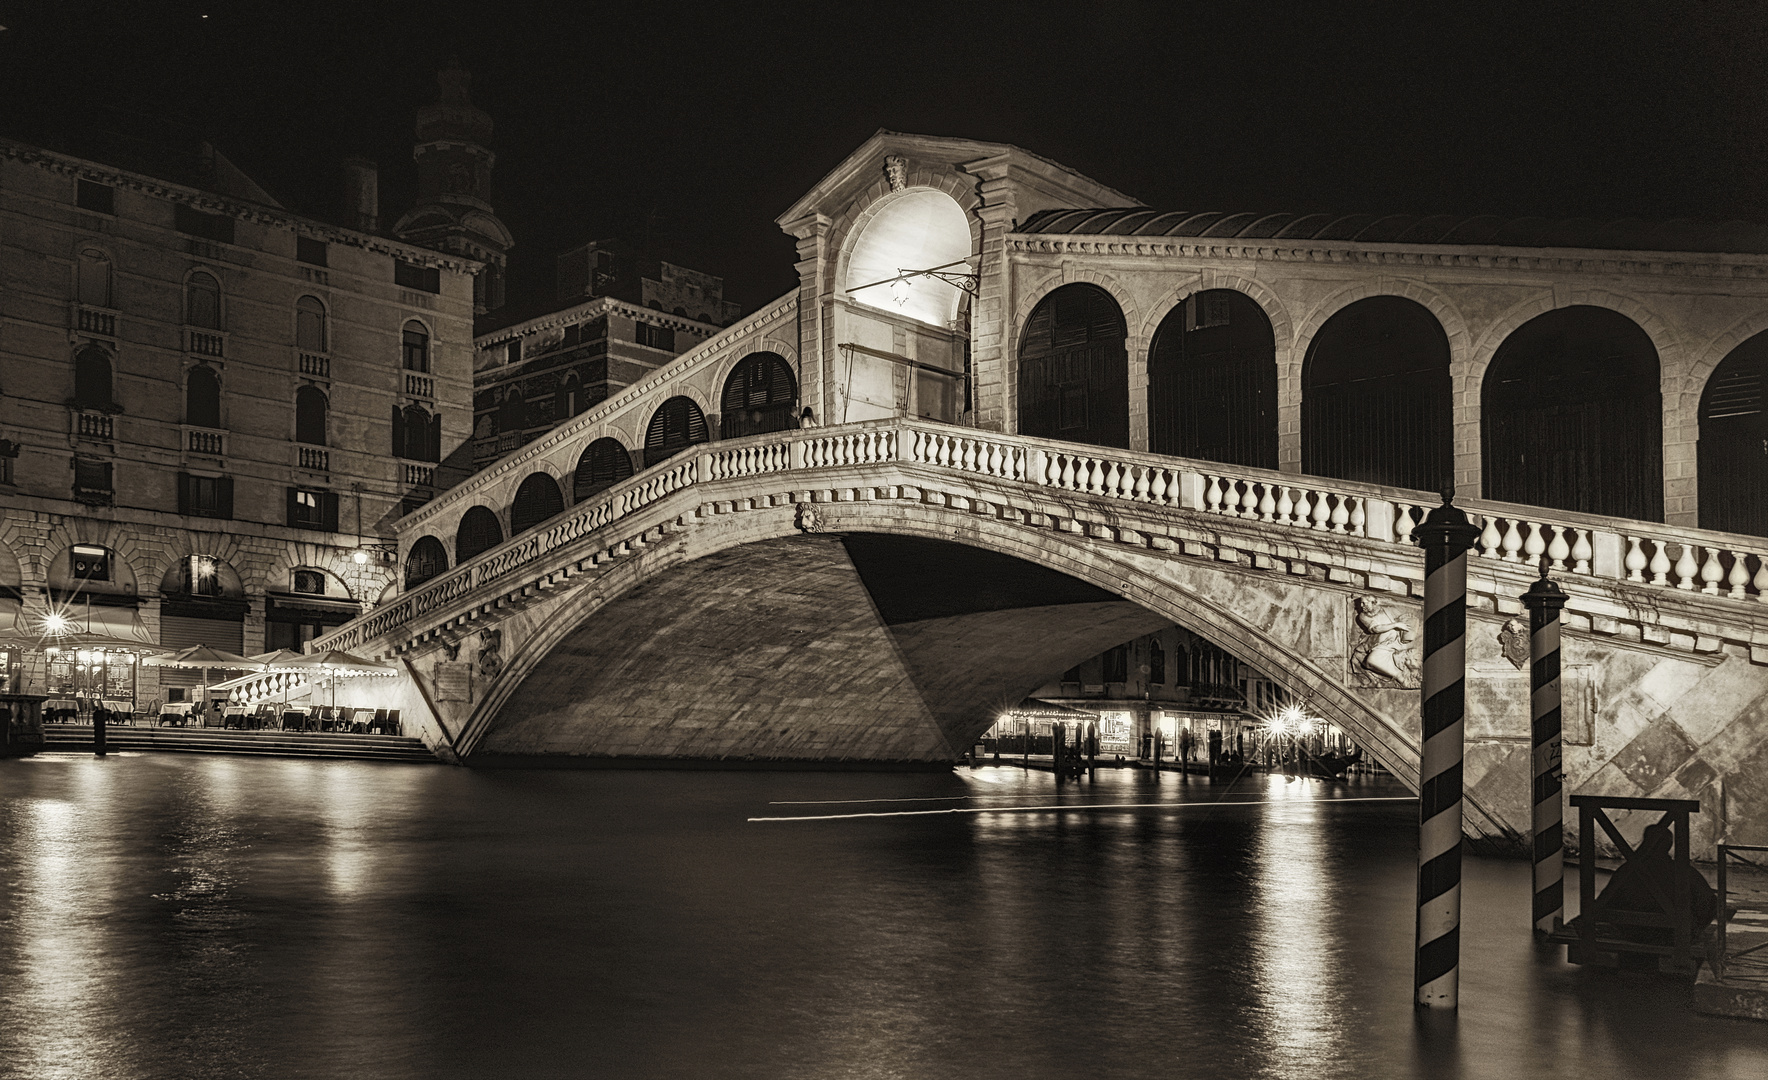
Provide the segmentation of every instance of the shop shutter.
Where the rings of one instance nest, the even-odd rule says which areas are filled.
[[[170,650],[202,645],[243,654],[243,620],[201,618],[161,614],[160,643]],[[188,687],[202,685],[204,672],[196,669],[159,668],[159,681],[162,686]],[[210,671],[209,682],[224,678],[219,671]]]
[[[339,527],[339,495],[335,492],[322,492],[321,497],[321,504],[323,528],[330,532],[337,532]]]
[[[230,477],[224,477],[217,480],[218,490],[218,517],[229,520],[234,517],[234,479]]]
[[[177,473],[177,485],[178,511],[181,516],[190,514],[191,498],[191,477],[189,473]]]

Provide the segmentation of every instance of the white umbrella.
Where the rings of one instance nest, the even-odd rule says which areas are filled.
[[[203,670],[201,706],[205,711],[208,707],[209,685],[207,681],[207,672],[212,669],[237,670],[257,670],[262,668],[260,663],[242,655],[204,645],[193,645],[180,650],[143,657],[141,661],[144,665],[188,669],[199,669]]]
[[[295,659],[268,664],[265,670],[275,673],[300,673],[312,678],[323,678],[331,685],[334,706],[336,681],[340,677],[391,677],[399,674],[398,668],[391,664],[365,658],[337,650],[328,650],[303,656]]]

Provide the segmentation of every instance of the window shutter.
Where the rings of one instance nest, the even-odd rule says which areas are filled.
[[[392,429],[391,444],[393,456],[404,457],[406,448],[405,442],[404,417],[402,409],[395,403],[392,407]]]
[[[327,532],[338,532],[339,508],[339,497],[337,492],[324,492],[320,494],[323,527]]]
[[[439,412],[430,418],[428,426],[428,451],[427,460],[440,463],[441,459],[441,416]]]
[[[183,515],[189,515],[191,511],[191,477],[189,473],[177,473],[178,495],[178,514]]]
[[[217,496],[218,518],[230,520],[234,517],[233,502],[233,493],[234,481],[232,477],[223,477],[217,480]]]
[[[286,524],[292,527],[297,525],[299,516],[299,507],[297,501],[298,488],[291,486],[286,488]]]

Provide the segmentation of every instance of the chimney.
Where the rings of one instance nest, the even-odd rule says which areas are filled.
[[[374,161],[363,158],[348,158],[343,161],[344,203],[345,224],[357,230],[372,233],[379,232],[378,167]]]

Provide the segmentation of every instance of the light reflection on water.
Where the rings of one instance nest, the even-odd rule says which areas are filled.
[[[503,773],[351,763],[146,755],[0,762],[0,1078],[174,1077],[1100,1077],[1760,1077],[1768,1074],[1768,1027],[1693,1017],[1676,987],[1536,962],[1528,937],[1527,864],[1469,859],[1462,1016],[1421,1026],[1410,1008],[1415,813],[1410,803],[1330,803],[1330,795],[1394,795],[1396,788],[1251,778],[1235,786],[1116,773],[1056,791],[1050,777],[1002,768],[939,775]],[[970,801],[878,806],[1027,805],[1026,794],[1066,803],[1172,802],[1172,809],[952,815],[753,825],[747,816],[875,809],[769,805],[776,800],[968,796]]]

